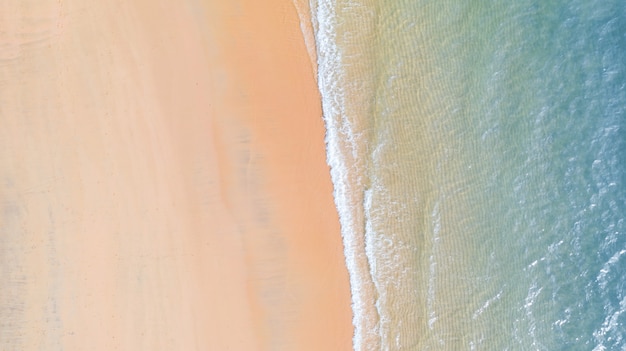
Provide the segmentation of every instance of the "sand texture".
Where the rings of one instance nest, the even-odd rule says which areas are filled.
[[[324,131],[310,52],[306,47],[295,6],[289,0],[243,1],[97,1],[5,0],[0,8],[0,350],[350,350],[352,333],[349,289],[324,146]]]

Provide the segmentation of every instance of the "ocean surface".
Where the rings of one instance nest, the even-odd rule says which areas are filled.
[[[322,96],[328,155],[350,277],[355,330],[354,350],[626,350],[626,6],[623,1],[607,0],[501,1],[311,0],[318,64],[318,82]]]

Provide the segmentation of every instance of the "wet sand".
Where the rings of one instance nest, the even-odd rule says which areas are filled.
[[[348,281],[328,170],[325,160],[321,111],[311,60],[306,48],[294,5],[287,0],[213,2],[191,1],[8,1],[0,5],[0,281],[0,349],[12,350],[350,350],[352,330]]]

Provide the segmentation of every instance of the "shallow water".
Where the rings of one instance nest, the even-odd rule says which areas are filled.
[[[356,350],[613,350],[626,348],[626,183],[626,6],[617,1],[516,1],[478,1],[466,4],[459,1],[317,1],[312,3],[319,67],[319,82],[327,130],[328,151],[352,288]]]

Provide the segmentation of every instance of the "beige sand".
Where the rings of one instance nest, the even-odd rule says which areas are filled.
[[[322,120],[314,76],[294,5],[287,0],[246,1],[160,1],[8,0],[0,3],[0,308],[0,350],[350,350],[352,330],[348,283],[324,152]]]

